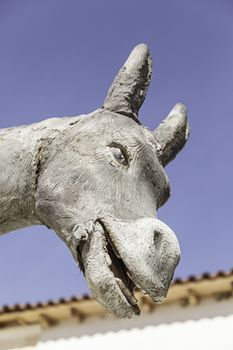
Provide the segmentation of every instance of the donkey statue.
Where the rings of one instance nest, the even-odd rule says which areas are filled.
[[[186,109],[180,102],[173,108],[166,119],[152,132],[138,121],[138,112],[145,98],[151,77],[152,61],[148,48],[144,43],[135,47],[118,73],[109,90],[103,106],[89,115],[60,118],[51,118],[34,124],[0,130],[0,234],[31,225],[44,225],[54,230],[65,243],[83,272],[89,287],[96,300],[115,316],[122,318],[130,318],[140,313],[134,293],[135,285],[149,294],[154,302],[162,302],[166,296],[175,269],[180,259],[180,250],[176,236],[168,226],[156,218],[156,210],[166,202],[170,194],[169,181],[163,169],[183,147],[188,137],[189,131]]]

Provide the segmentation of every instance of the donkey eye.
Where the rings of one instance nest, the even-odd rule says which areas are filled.
[[[128,160],[127,153],[118,147],[111,147],[111,152],[115,160],[122,165],[127,166],[128,164]]]

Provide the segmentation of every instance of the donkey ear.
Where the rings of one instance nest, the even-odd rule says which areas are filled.
[[[173,160],[185,144],[188,138],[190,132],[187,117],[187,111],[185,106],[178,102],[170,112],[168,116],[164,119],[156,129],[154,133],[155,138],[159,145],[158,149],[159,157],[163,166],[165,166],[172,160]]]
[[[137,119],[138,117],[138,112],[145,98],[149,84],[151,79],[152,67],[152,60],[148,48],[145,44],[139,44],[134,48],[126,61],[119,71],[114,80],[109,90],[103,106],[103,108],[107,109],[113,112],[119,113]]]

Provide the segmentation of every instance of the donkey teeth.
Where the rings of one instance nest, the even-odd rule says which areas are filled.
[[[135,297],[131,292],[129,289],[120,278],[115,277],[115,279],[118,285],[126,299],[132,306],[136,305],[138,301]]]
[[[129,271],[128,269],[126,272],[128,276],[131,280],[133,280],[130,272]]]
[[[105,259],[106,257],[106,261],[109,267],[110,266],[112,265],[112,262],[110,257],[107,253],[106,255]]]

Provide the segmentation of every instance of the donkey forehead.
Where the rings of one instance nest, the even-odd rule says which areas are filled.
[[[90,116],[83,119],[82,124],[79,128],[79,134],[83,137],[85,133],[90,142],[95,139],[95,141],[98,140],[100,144],[106,142],[111,142],[111,140],[118,140],[124,143],[129,146],[140,145],[149,145],[154,151],[156,155],[158,144],[152,132],[147,128],[139,123],[133,119],[123,115],[106,111],[104,111]],[[98,147],[98,144],[95,146]]]

